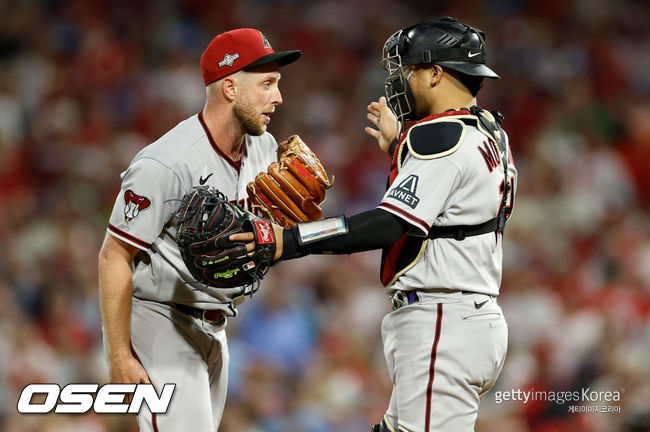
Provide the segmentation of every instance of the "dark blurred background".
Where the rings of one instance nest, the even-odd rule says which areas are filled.
[[[283,104],[274,116],[269,129],[279,140],[298,132],[314,149],[337,180],[326,201],[326,214],[352,213],[374,207],[383,194],[389,159],[364,132],[366,104],[382,95],[384,74],[378,65],[382,44],[397,29],[428,18],[452,15],[488,33],[489,64],[503,79],[487,82],[479,96],[480,106],[503,111],[520,175],[515,211],[507,227],[501,302],[510,325],[509,357],[497,386],[483,401],[477,432],[649,431],[650,401],[650,3],[640,0],[516,0],[432,2],[377,0],[323,1],[172,1],[74,1],[0,0],[0,431],[136,431],[134,416],[19,416],[15,407],[21,389],[31,382],[106,382],[107,369],[102,350],[97,281],[97,256],[123,171],[136,152],[185,118],[203,109],[204,93],[199,67],[200,53],[215,34],[240,26],[262,29],[276,50],[302,48],[304,58],[282,71]],[[391,388],[383,358],[379,322],[389,308],[378,278],[379,256],[376,252],[338,257],[310,257],[276,266],[258,295],[240,307],[240,316],[229,324],[231,371],[229,396],[220,432],[363,432],[385,412]],[[570,391],[584,389],[621,392],[621,401],[566,403],[541,400],[496,403],[495,390]]]

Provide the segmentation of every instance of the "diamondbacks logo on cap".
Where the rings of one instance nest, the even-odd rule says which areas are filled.
[[[232,55],[226,53],[222,61],[221,60],[218,64],[219,67],[227,66],[233,66],[234,61],[240,57],[239,53],[236,53]]]
[[[261,35],[263,40],[263,47],[265,48],[272,49],[272,48],[267,38],[260,32]]]

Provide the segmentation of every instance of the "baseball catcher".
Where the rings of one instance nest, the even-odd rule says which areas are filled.
[[[477,96],[485,78],[497,79],[498,75],[488,67],[486,37],[482,31],[450,17],[426,21],[398,30],[384,43],[382,65],[388,74],[385,83],[386,96],[368,104],[368,118],[374,126],[365,129],[392,158],[386,193],[375,208],[353,215],[296,223],[294,227],[281,230],[275,226],[277,260],[287,260],[310,254],[347,254],[376,249],[383,249],[380,277],[392,309],[382,320],[381,331],[388,371],[394,385],[385,415],[373,428],[373,432],[472,431],[474,427],[480,400],[496,382],[503,366],[507,349],[507,324],[497,300],[502,277],[503,237],[506,222],[513,210],[517,180],[517,171],[500,113],[483,109],[478,105]],[[253,236],[247,232],[232,235],[232,240],[251,241]],[[251,253],[257,247],[252,242],[247,245]]]
[[[244,211],[236,205],[227,201],[223,195],[215,189],[204,186],[194,187],[191,192],[185,195],[177,212],[177,216],[179,223],[176,238],[184,263],[196,280],[217,288],[241,287],[255,286],[266,274],[275,253],[275,240],[273,230],[269,221],[256,217],[252,214]],[[257,247],[254,253],[248,254],[243,242],[231,242],[228,238],[231,234],[249,232],[253,233]]]
[[[303,222],[322,218],[322,211],[319,205],[325,200],[325,192],[332,184],[323,166],[318,158],[298,135],[292,135],[288,140],[279,144],[278,151],[278,161],[269,165],[267,172],[262,172],[257,175],[255,181],[248,183],[247,190],[253,209],[258,209],[265,216],[277,224],[287,228],[294,226],[298,222]]]

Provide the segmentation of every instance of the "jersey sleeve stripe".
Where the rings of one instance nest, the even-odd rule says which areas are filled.
[[[397,214],[405,218],[421,227],[427,234],[431,227],[425,221],[414,216],[400,208],[396,206],[385,202],[379,203],[379,207],[382,207],[387,210]]]
[[[112,234],[133,245],[139,248],[144,249],[151,249],[151,243],[147,243],[119,229],[111,224],[109,224],[108,229]]]

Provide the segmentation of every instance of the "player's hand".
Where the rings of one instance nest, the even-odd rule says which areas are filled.
[[[376,127],[365,127],[365,132],[377,140],[379,146],[382,151],[387,152],[392,141],[397,138],[399,131],[399,124],[395,115],[388,105],[385,97],[381,96],[378,101],[371,102],[367,107],[368,113],[367,118]]]
[[[133,356],[129,354],[122,357],[112,358],[110,362],[110,383],[126,383],[131,384],[150,383],[150,380],[146,371],[139,361]],[[126,403],[130,403],[133,394],[127,394],[125,400]]]
[[[246,242],[246,251],[251,252],[255,250],[255,246],[254,237],[253,233],[248,232],[244,233],[233,234],[228,237],[229,240],[233,242]],[[276,241],[276,251],[273,260],[274,261],[278,260],[282,255],[283,249],[283,227],[275,224],[272,224]]]

